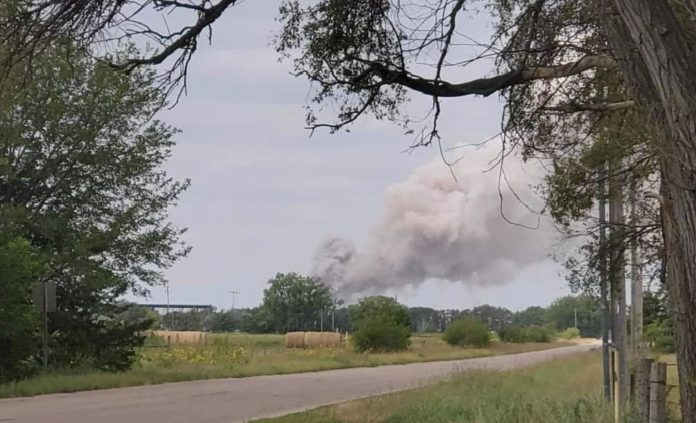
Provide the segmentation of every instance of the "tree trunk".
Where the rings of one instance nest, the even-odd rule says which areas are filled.
[[[682,417],[684,422],[696,423],[696,77],[696,56],[668,1],[664,0],[602,0],[605,10],[600,11],[607,40],[619,62],[620,68],[634,99],[651,115],[655,132],[657,151],[660,156],[662,176],[662,202],[664,221],[664,234],[667,263],[667,285],[672,303],[679,375]]]

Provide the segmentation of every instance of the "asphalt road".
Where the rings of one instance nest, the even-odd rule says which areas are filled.
[[[503,370],[527,366],[547,360],[591,349],[595,345],[580,345],[519,354],[462,360],[348,369],[298,374],[196,381],[65,394],[56,394],[24,398],[0,400],[0,422],[25,423],[229,423],[287,414],[333,403],[412,388],[446,378],[457,372],[474,369]]]

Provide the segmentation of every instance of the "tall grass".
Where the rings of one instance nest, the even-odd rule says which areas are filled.
[[[268,423],[317,423],[321,422],[340,423],[508,423],[548,422],[561,423],[613,423],[612,409],[601,400],[601,357],[596,353],[586,353],[545,363],[531,368],[499,373],[484,372],[468,373],[446,382],[413,390],[335,405],[279,418],[261,421]]]
[[[45,373],[26,380],[0,385],[0,397],[30,396],[51,393],[70,392],[203,379],[294,373],[356,367],[367,367],[391,364],[403,364],[417,362],[474,358],[544,349],[565,344],[509,344],[495,343],[485,349],[471,349],[449,346],[436,336],[414,336],[408,350],[402,352],[378,354],[368,353],[357,353],[348,348],[296,349],[285,349],[283,335],[256,335],[235,333],[210,335],[208,346],[188,346],[166,347],[154,340],[148,340],[149,347],[140,349],[138,364],[129,371],[121,373],[106,373],[85,369]]]

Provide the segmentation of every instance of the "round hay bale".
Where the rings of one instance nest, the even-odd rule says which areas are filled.
[[[304,341],[305,348],[314,348],[321,347],[321,332],[305,332]]]
[[[339,333],[329,332],[321,332],[320,335],[320,341],[321,347],[337,347],[341,345],[341,336]]]
[[[286,335],[286,348],[304,348],[305,346],[304,342],[305,332],[287,332]]]

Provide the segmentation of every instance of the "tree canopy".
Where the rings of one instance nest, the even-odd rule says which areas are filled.
[[[278,273],[274,278],[268,281],[268,286],[265,290],[260,312],[264,315],[270,331],[284,333],[290,331],[307,331],[320,329],[323,314],[332,307],[333,299],[329,288],[318,280],[295,273]]]
[[[50,361],[56,365],[81,366],[91,364],[106,369],[127,367],[134,356],[131,347],[139,342],[135,333],[142,326],[126,324],[114,318],[120,311],[116,300],[127,292],[142,294],[164,281],[162,271],[189,252],[180,237],[183,231],[168,222],[168,210],[189,183],[173,180],[161,168],[171,153],[175,129],[152,118],[164,100],[164,94],[157,89],[152,71],[140,69],[129,74],[118,72],[94,58],[87,50],[74,46],[70,49],[49,48],[31,62],[32,78],[27,80],[19,70],[5,84],[0,112],[0,232],[21,238],[41,260],[40,272],[34,274],[34,281],[54,281],[57,285],[58,310],[50,315]]]

